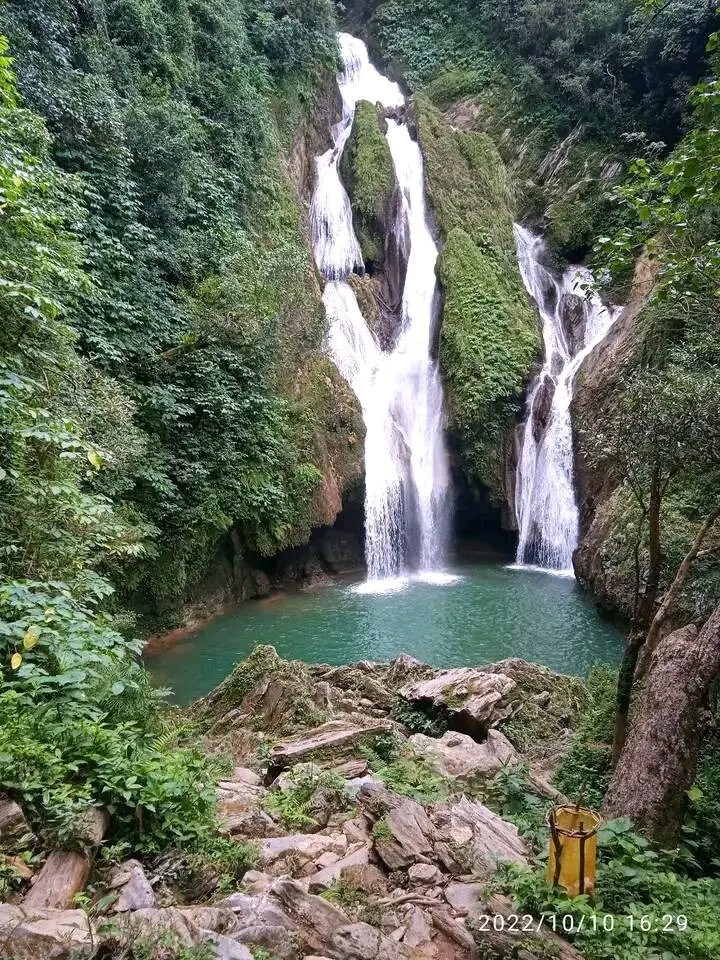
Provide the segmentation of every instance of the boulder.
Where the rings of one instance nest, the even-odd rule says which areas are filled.
[[[436,866],[426,863],[420,863],[410,866],[407,872],[411,882],[419,885],[428,886],[434,886],[442,881],[442,874]]]
[[[383,935],[381,931],[365,923],[352,923],[344,912],[324,899],[309,893],[297,881],[280,879],[268,891],[269,896],[275,900],[287,917],[297,924],[295,939],[301,945],[304,954],[328,955],[335,960],[410,960],[410,955],[406,948]]]
[[[111,872],[109,887],[119,891],[117,899],[111,908],[113,912],[122,912],[155,907],[156,903],[155,895],[142,866],[137,860],[128,860]]]
[[[254,960],[254,955],[247,946],[229,937],[210,933],[206,935],[206,931],[201,931],[201,942],[206,942],[212,944],[213,950],[216,960]]]
[[[421,708],[433,708],[446,714],[457,728],[464,730],[483,740],[489,729],[513,715],[521,707],[515,695],[516,682],[502,674],[485,672],[471,667],[440,671],[432,678],[409,683],[400,688],[399,695],[408,702]]]
[[[66,909],[72,906],[76,894],[82,891],[89,875],[91,866],[89,857],[83,854],[71,851],[53,851],[49,855],[29,892],[25,897],[23,903],[29,909]]]
[[[284,829],[262,810],[257,809],[238,813],[226,814],[220,824],[221,831],[230,835],[250,839],[258,839],[285,835]]]
[[[337,930],[349,924],[350,920],[344,912],[321,897],[310,894],[299,882],[288,879],[279,879],[268,890],[268,895],[288,919],[292,921],[296,928],[295,939],[303,945],[304,952],[324,953],[328,952],[332,937]]]
[[[386,894],[388,887],[387,878],[375,865],[368,863],[343,865],[340,876],[341,880],[354,889],[367,894]]]
[[[210,738],[225,736],[232,731],[249,724],[268,733],[283,734],[325,720],[325,714],[315,704],[315,685],[307,665],[299,661],[284,661],[273,647],[268,645],[258,645],[247,659],[237,664],[230,675],[206,697],[198,701],[194,708],[201,717],[216,721],[210,731]]]
[[[193,947],[203,943],[211,943],[216,960],[252,960],[252,953],[236,936],[237,921],[233,911],[226,907],[211,907],[197,906],[181,908],[143,909],[119,915],[109,924],[105,924],[99,931],[101,939],[109,948],[120,952],[128,950],[138,939],[154,940],[163,936],[175,950],[185,947]]]
[[[330,944],[333,955],[340,960],[399,960],[410,957],[407,949],[390,938],[383,935],[380,930],[366,923],[356,923],[344,926],[338,929],[331,938]]]
[[[460,948],[462,957],[466,960],[478,960],[478,950],[474,939],[464,923],[455,918],[449,910],[439,905],[430,909],[434,927]]]
[[[82,891],[89,875],[91,866],[90,851],[100,843],[107,829],[109,818],[107,811],[94,806],[83,811],[76,821],[76,832],[82,840],[84,852],[58,850],[51,852],[23,902],[28,908],[53,909],[71,908],[76,894]]]
[[[95,931],[86,913],[81,910],[33,909],[7,904],[0,904],[0,955],[10,957],[14,960],[74,960],[91,956],[95,947]]]
[[[7,797],[0,795],[0,846],[4,852],[9,854],[18,853],[34,841],[34,836],[21,808],[18,804]]]
[[[309,878],[309,888],[312,893],[319,893],[336,883],[347,869],[369,865],[369,847],[360,843],[356,848],[334,862],[320,870]]]
[[[482,877],[489,876],[499,862],[528,863],[529,851],[514,825],[506,821],[478,802],[463,797],[451,806],[441,806],[434,808],[433,819],[438,840],[435,846],[435,852],[448,871],[456,875],[471,872]]]
[[[270,875],[256,870],[249,870],[244,874],[242,882],[243,888],[251,894],[260,894],[272,883],[274,878]]]
[[[415,750],[442,775],[459,779],[468,779],[478,776],[490,776],[496,773],[504,766],[519,763],[519,757],[509,740],[498,730],[490,729],[483,743],[478,743],[469,736],[455,731],[448,731],[439,740],[419,733],[410,737],[410,742]]]
[[[236,923],[234,913],[227,907],[187,907],[145,908],[119,915],[100,932],[107,938],[121,946],[129,945],[139,938],[153,939],[161,935],[166,935],[182,946],[192,946],[215,935],[225,935],[232,931]]]
[[[408,683],[410,679],[416,680],[425,677],[434,672],[432,667],[406,653],[401,653],[391,662],[387,677],[387,684],[391,689],[395,689],[402,684]]]
[[[432,934],[432,929],[423,911],[417,905],[411,905],[408,911],[403,938],[402,939],[403,944],[410,949],[414,949],[423,945],[430,941]]]
[[[373,839],[376,853],[389,869],[406,869],[414,863],[427,862],[432,855],[435,829],[423,806],[410,798],[398,796],[384,789],[374,786],[363,786],[359,791],[357,799],[364,813],[374,822]]]
[[[485,885],[481,883],[467,882],[453,882],[448,884],[444,891],[444,896],[447,902],[458,915],[466,915],[474,910],[479,909],[480,902],[480,898],[485,889]]]
[[[323,724],[296,737],[277,743],[270,751],[269,763],[271,768],[282,769],[307,760],[319,761],[330,759],[342,761],[351,757],[358,752],[359,748],[378,736],[386,733],[393,729],[392,724],[382,721],[363,726],[347,720],[337,719]]]
[[[243,894],[233,894],[220,904],[234,911],[237,923],[232,933],[233,939],[243,943],[264,948],[268,953],[283,960],[297,955],[291,938],[297,929],[296,924],[263,892],[258,896],[250,896]]]
[[[330,852],[342,857],[346,854],[348,845],[347,837],[341,833],[328,835],[316,834],[298,834],[266,839],[259,844],[259,863],[262,870],[276,876],[287,874],[295,876],[306,876],[316,872],[315,862],[325,853]]]

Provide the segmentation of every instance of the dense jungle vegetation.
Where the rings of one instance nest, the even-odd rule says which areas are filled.
[[[108,805],[116,834],[133,835],[136,847],[156,847],[168,841],[195,842],[210,822],[213,792],[206,761],[192,753],[163,751],[153,707],[158,698],[135,660],[140,647],[127,605],[115,602],[117,591],[151,617],[173,609],[210,562],[219,537],[234,523],[247,546],[270,552],[309,528],[310,495],[320,475],[314,459],[316,423],[324,414],[324,391],[333,391],[327,363],[316,353],[323,324],[317,289],[300,228],[300,207],[282,165],[282,143],[313,96],[319,76],[336,65],[333,9],[321,0],[289,12],[283,3],[245,4],[241,0],[77,2],[40,0],[0,6],[0,31],[7,36],[0,63],[1,126],[0,529],[2,535],[0,745],[2,787],[22,794],[34,822],[59,839],[71,832],[75,812],[89,802]],[[277,99],[283,100],[283,130],[274,113]]]
[[[11,0],[0,7],[0,243],[0,789],[18,797],[46,845],[83,841],[78,816],[91,804],[111,812],[110,840],[123,852],[153,852],[176,846],[235,878],[251,863],[251,851],[216,838],[213,788],[222,765],[182,745],[189,731],[165,711],[138,662],[138,625],[169,621],[191,587],[210,570],[219,541],[233,528],[246,549],[269,555],[308,536],[327,439],[336,428],[333,397],[341,387],[319,350],[324,321],[297,197],[285,163],[294,133],[308,122],[319,86],[336,67],[336,12],[327,0]],[[628,291],[633,262],[644,245],[659,274],[653,297],[639,317],[634,342],[584,450],[593,470],[612,479],[612,496],[600,506],[606,536],[599,545],[607,577],[626,587],[625,613],[633,622],[619,698],[627,720],[634,667],[656,611],[676,623],[704,620],[718,598],[717,529],[711,523],[720,487],[718,314],[720,187],[719,95],[713,3],[615,0],[387,0],[335,6],[349,23],[370,13],[377,43],[411,88],[427,167],[428,191],[446,246],[438,269],[448,296],[441,354],[456,435],[468,472],[493,484],[500,437],[516,413],[538,334],[512,265],[511,220],[518,216],[545,225],[556,256],[590,256],[618,291]],[[691,802],[681,854],[658,874],[641,838],[616,837],[618,878],[607,899],[621,912],[621,895],[696,896],[707,920],[720,902],[714,880],[686,886],[719,866],[703,847],[716,835],[720,793],[717,734],[710,729],[675,788]],[[574,747],[576,785],[602,795],[611,781],[613,731],[604,713],[601,730],[579,731]],[[547,895],[536,874],[507,881],[520,900],[533,906]],[[690,575],[676,582],[683,558],[706,523]]]

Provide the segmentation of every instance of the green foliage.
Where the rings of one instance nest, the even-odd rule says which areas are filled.
[[[320,356],[322,313],[311,261],[301,230],[301,211],[279,162],[280,146],[273,110],[279,84],[311,97],[319,70],[335,63],[334,19],[330,0],[318,0],[302,8],[276,0],[251,5],[243,0],[136,0],[92,6],[80,16],[71,4],[34,0],[2,5],[0,27],[9,35],[27,104],[48,120],[54,140],[49,212],[53,236],[48,255],[36,256],[50,287],[38,309],[58,312],[56,292],[65,292],[64,343],[45,337],[42,346],[61,371],[67,407],[54,423],[43,414],[39,425],[70,458],[57,462],[56,487],[76,461],[85,464],[90,489],[113,500],[126,526],[116,518],[110,546],[137,560],[132,571],[113,571],[124,595],[151,620],[170,620],[187,592],[205,576],[222,539],[234,525],[244,548],[267,554],[307,537],[312,521],[312,495],[327,453],[324,435],[331,432],[330,399],[317,410],[314,397],[328,376]],[[83,516],[107,523],[108,501],[82,490],[62,494],[67,525]],[[44,490],[29,469],[18,492],[28,505],[37,498],[40,508],[28,512],[28,530],[44,531]],[[50,140],[35,118],[23,135],[47,153]],[[16,266],[25,274],[33,253],[15,245]],[[143,559],[139,539],[154,533],[152,554]],[[69,425],[71,417],[92,444],[86,451]],[[74,360],[73,339],[84,360]]]
[[[558,789],[572,800],[590,807],[600,807],[609,784],[611,772],[611,746],[613,737],[617,682],[617,670],[608,666],[597,664],[590,670],[587,682],[589,702],[581,716],[568,751],[561,759],[556,769],[554,782]]]
[[[514,100],[525,108],[550,103],[557,131],[571,129],[579,119],[602,137],[640,130],[669,144],[676,139],[685,114],[684,93],[701,75],[705,66],[704,47],[713,23],[713,4],[686,0],[663,4],[655,11],[629,0],[548,0],[540,5],[532,0],[517,0],[509,10],[505,0],[384,0],[375,16],[384,43],[391,56],[407,65],[409,80],[415,85],[427,83],[449,68],[478,74],[474,92],[467,81],[462,86],[462,94],[478,93],[500,68],[514,82]]]
[[[462,129],[480,129],[491,133],[516,178],[523,218],[546,219],[550,246],[564,257],[581,258],[591,247],[596,236],[619,222],[609,203],[609,188],[638,149],[647,157],[676,142],[687,125],[686,92],[706,69],[704,46],[714,22],[713,3],[677,0],[653,10],[629,0],[549,0],[540,4],[527,0],[515,1],[509,11],[505,0],[389,0],[380,3],[374,19],[384,47],[393,65],[400,65],[413,90],[422,90]]]
[[[391,757],[384,759],[376,753],[368,752],[370,767],[374,775],[382,781],[389,790],[399,795],[410,797],[422,803],[433,803],[447,798],[453,791],[453,784],[450,779],[437,773],[431,766],[414,752],[405,748],[399,748],[393,752]]]
[[[688,810],[682,829],[682,842],[694,859],[702,873],[718,876],[720,872],[720,767],[720,744],[717,728],[713,727],[708,732],[703,743],[695,781],[688,793]]]
[[[413,100],[418,122],[418,133],[423,153],[429,198],[446,239],[456,227],[465,230],[476,244],[484,248],[493,248],[499,257],[505,257],[505,266],[509,268],[513,260],[512,215],[513,195],[507,170],[491,138],[487,134],[453,129],[440,113],[425,96],[419,95]]]
[[[210,870],[215,876],[217,894],[227,894],[235,892],[245,873],[249,870],[258,868],[259,854],[257,844],[250,842],[241,841],[233,837],[220,836],[213,833],[208,833],[201,836],[196,843],[186,846],[178,879],[179,884],[192,903],[197,897],[198,885],[204,883]]]
[[[441,737],[448,728],[446,716],[441,710],[433,708],[429,710],[423,710],[400,697],[396,697],[392,705],[391,714],[392,718],[400,722],[413,734],[418,733],[433,737]]]
[[[501,888],[512,896],[519,908],[541,914],[572,917],[573,930],[566,929],[570,939],[587,960],[654,960],[659,957],[672,957],[678,960],[700,960],[717,954],[720,946],[716,917],[720,899],[720,882],[708,879],[694,880],[678,873],[673,855],[652,848],[648,841],[634,833],[628,820],[614,820],[603,825],[598,834],[599,856],[595,903],[586,896],[568,899],[564,891],[547,884],[544,865],[524,867],[512,863],[499,870]],[[605,915],[613,919],[602,923]]]
[[[440,344],[440,360],[452,416],[452,425],[469,472],[496,491],[500,488],[499,463],[503,434],[519,408],[523,388],[538,346],[537,326],[518,273],[512,237],[512,193],[505,166],[488,134],[454,130],[422,95],[415,100],[429,196],[446,241],[436,268],[446,296]]]
[[[463,786],[463,792],[478,799],[485,805],[505,819],[515,824],[520,834],[536,853],[541,853],[546,843],[546,814],[549,803],[536,794],[528,779],[528,770],[524,764],[503,767],[491,778],[480,776]]]
[[[343,178],[352,204],[355,228],[366,264],[382,260],[390,203],[395,187],[395,174],[389,147],[384,135],[387,122],[380,116],[377,106],[366,101],[361,101],[357,105],[351,134],[343,154],[342,165]]]
[[[388,840],[394,840],[394,835],[391,829],[387,823],[382,817],[374,823],[372,830],[372,838],[377,841]]]
[[[554,755],[567,730],[575,728],[588,702],[587,686],[583,679],[554,673],[537,665],[533,671],[525,670],[515,693],[521,702],[521,709],[512,717],[499,723],[499,728],[524,756],[532,759]]]
[[[171,846],[191,848],[206,840],[214,830],[215,784],[225,766],[196,752],[182,748],[157,749],[152,731],[144,731],[137,722],[109,723],[101,713],[82,715],[75,709],[65,709],[59,696],[45,705],[36,704],[28,711],[28,696],[9,690],[0,696],[0,789],[21,800],[32,825],[53,845],[82,844],[82,814],[91,806],[102,806],[111,814],[110,837],[127,837],[134,850],[152,852]]]
[[[314,799],[318,790],[332,792],[334,805],[339,809],[347,809],[350,801],[345,791],[345,782],[342,777],[331,772],[294,771],[290,775],[293,785],[272,792],[266,797],[263,806],[270,815],[279,820],[289,829],[302,830],[310,826],[318,827],[318,823],[312,812]]]
[[[250,946],[250,952],[254,960],[276,960],[269,951],[262,947],[256,946]]]
[[[365,923],[377,926],[381,925],[381,907],[369,897],[367,891],[355,887],[345,879],[341,878],[319,895],[327,901],[338,906],[350,916],[355,923]],[[385,839],[391,839],[392,835],[387,828]],[[377,839],[383,839],[383,831],[381,827]],[[383,822],[379,821],[374,825],[376,827]],[[375,836],[375,828],[372,835]]]
[[[159,932],[154,935],[135,936],[129,944],[125,935],[116,939],[112,934],[113,923],[103,923],[104,942],[101,957],[105,960],[213,960],[217,955],[212,943],[208,941],[192,946],[183,943],[178,935],[170,931]]]

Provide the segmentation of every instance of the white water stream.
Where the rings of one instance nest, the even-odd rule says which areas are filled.
[[[432,357],[432,342],[436,319],[436,290],[435,267],[438,251],[427,222],[422,155],[405,124],[388,118],[387,138],[401,195],[401,216],[396,227],[398,247],[407,255],[407,272],[403,296],[401,329],[394,348],[384,352],[365,322],[348,278],[353,271],[363,271],[362,254],[354,231],[350,202],[337,169],[352,127],[356,104],[363,99],[393,109],[406,103],[398,85],[383,77],[369,61],[365,43],[347,34],[339,34],[343,69],[338,79],[343,105],[342,119],[332,128],[334,147],[316,159],[317,181],[312,203],[313,248],[317,265],[327,281],[323,298],[328,318],[327,348],[332,358],[360,401],[365,425],[365,504],[366,558],[369,587],[376,590],[379,582],[396,582],[411,571],[428,579],[442,580],[448,531],[449,471],[443,432],[443,395],[437,361]]]
[[[571,411],[575,377],[584,359],[607,335],[620,312],[620,307],[606,307],[592,288],[594,278],[585,267],[570,266],[558,280],[543,264],[544,240],[515,224],[515,237],[521,274],[526,288],[539,309],[544,345],[544,364],[529,394],[516,477],[515,507],[519,530],[519,541],[516,560],[519,565],[531,565],[572,576],[572,555],[579,541],[579,516],[575,490]],[[534,429],[535,413],[552,390],[552,397],[543,431]],[[574,325],[567,319],[572,308],[579,314]]]

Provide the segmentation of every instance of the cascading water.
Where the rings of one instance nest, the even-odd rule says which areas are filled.
[[[575,377],[584,359],[607,335],[622,308],[605,306],[592,289],[593,277],[585,267],[570,266],[558,280],[543,264],[545,248],[543,240],[516,224],[514,230],[520,270],[526,289],[537,305],[541,317],[544,348],[544,364],[529,394],[516,477],[515,508],[519,531],[516,562],[572,575],[572,555],[578,543],[579,519],[574,483],[571,405]]]
[[[370,62],[365,44],[347,34],[339,34],[343,69],[338,79],[343,105],[342,119],[332,130],[334,146],[317,159],[317,182],[311,212],[314,255],[319,268],[327,281],[323,297],[329,324],[327,347],[332,358],[360,401],[366,429],[365,452],[366,495],[365,512],[367,572],[371,582],[404,576],[410,566],[426,577],[442,572],[448,532],[449,471],[442,424],[443,396],[437,361],[432,357],[432,341],[436,318],[435,262],[439,253],[427,223],[422,156],[418,144],[412,139],[406,125],[388,118],[386,135],[401,196],[396,241],[407,257],[407,271],[403,295],[401,328],[394,349],[384,352],[367,326],[347,279],[354,270],[363,271],[362,255],[353,227],[351,205],[339,174],[339,162],[352,128],[356,104],[363,99],[392,110],[406,103],[398,85],[383,77]]]

